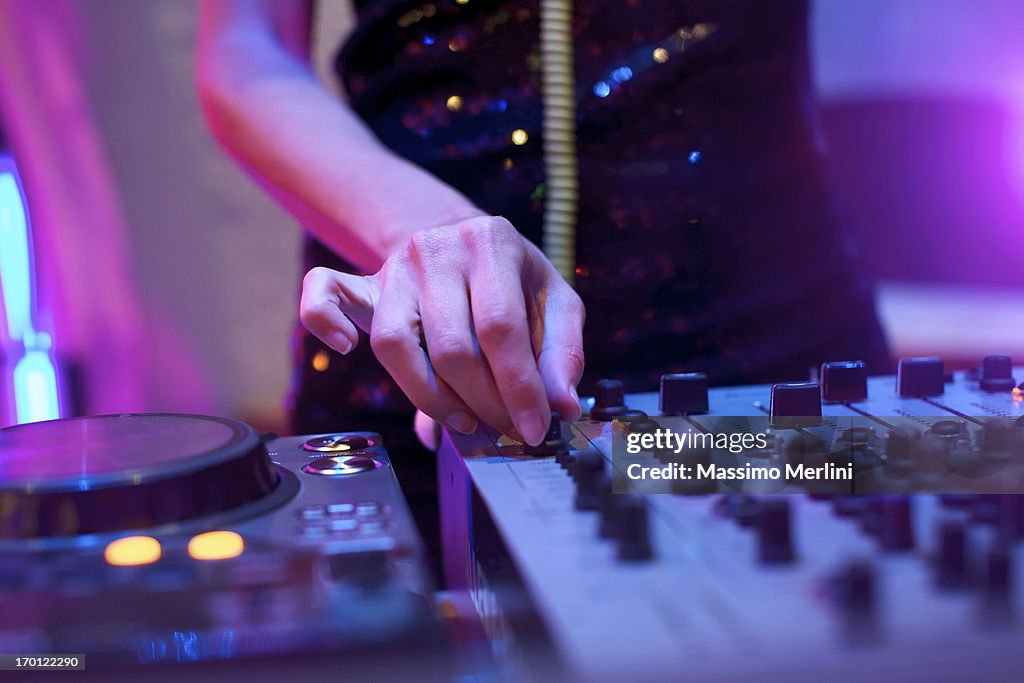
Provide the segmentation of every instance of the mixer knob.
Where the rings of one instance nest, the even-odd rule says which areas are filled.
[[[1011,391],[1015,385],[1015,381],[1012,375],[1012,362],[1010,357],[1005,355],[988,355],[983,360],[979,385],[983,391],[992,392],[1000,392]]]
[[[1015,541],[1024,537],[1024,496],[1017,494],[1005,494],[994,497],[998,499],[998,530],[1001,537],[1008,541]]]
[[[819,424],[821,416],[821,401],[819,384],[815,382],[774,384],[771,388],[770,417],[772,425],[779,427],[795,427]]]
[[[883,499],[881,503],[880,537],[882,548],[889,551],[900,551],[913,549],[914,541],[910,498],[903,496],[891,496]]]
[[[997,540],[988,551],[984,564],[982,611],[981,615],[983,623],[987,626],[1004,627],[1013,625],[1016,621],[1014,614],[1014,596],[1012,595],[1014,578],[1014,554]]]
[[[897,393],[903,397],[915,397],[941,395],[944,391],[944,365],[941,358],[933,357],[920,357],[916,358],[904,358],[899,361],[897,377]]]
[[[862,560],[856,560],[843,567],[833,581],[835,601],[844,621],[845,635],[849,639],[858,641],[872,638],[874,629],[877,598],[875,573],[871,564]]]
[[[618,512],[617,534],[618,538],[618,556],[620,560],[635,561],[650,560],[653,556],[653,551],[651,547],[647,505],[643,498],[635,495],[621,495],[617,506]]]
[[[524,454],[535,456],[549,456],[553,455],[557,456],[567,450],[568,447],[563,435],[563,425],[558,412],[551,412],[551,419],[548,430],[543,441],[536,446],[529,446],[528,444],[524,446]]]
[[[705,373],[683,373],[679,374],[663,374],[660,381],[660,410],[665,415],[707,413],[709,409],[708,405],[708,380]]]
[[[824,363],[821,368],[821,388],[822,400],[829,402],[853,402],[867,399],[867,377],[864,361],[841,361]]]
[[[939,587],[946,589],[955,589],[963,586],[967,580],[966,549],[966,535],[964,526],[961,522],[953,521],[946,521],[941,526],[939,532],[940,536],[938,554],[936,558],[936,580]]]
[[[785,564],[794,561],[794,555],[791,535],[791,526],[790,503],[785,500],[764,500],[761,505],[758,518],[758,536],[759,560],[765,564]]]
[[[594,405],[590,412],[590,417],[595,420],[602,421],[609,421],[626,412],[624,387],[620,380],[603,379],[597,382],[594,391]]]
[[[601,481],[605,478],[604,469],[604,460],[600,453],[594,450],[589,450],[578,453],[575,471],[575,476],[577,487],[575,502],[576,509],[583,510],[595,510],[599,508]]]
[[[617,537],[619,521],[619,496],[614,495],[612,483],[609,477],[601,477],[599,484],[599,502],[598,506],[599,518],[599,525],[598,534],[600,538],[609,539]]]

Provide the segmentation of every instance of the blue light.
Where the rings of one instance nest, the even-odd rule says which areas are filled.
[[[13,171],[0,167],[0,246],[0,287],[6,319],[8,338],[13,341],[23,341],[32,329],[31,314],[31,265],[28,241],[28,222],[19,185]]]
[[[508,108],[508,104],[507,100],[503,99],[497,99],[487,103],[486,107],[487,111],[496,112],[505,112]]]
[[[702,159],[702,155],[700,151],[694,150],[689,153],[687,157],[688,162],[692,165],[698,164]]]
[[[60,408],[55,366],[51,357],[51,335],[35,330],[32,318],[33,288],[33,270],[30,220],[16,164],[10,156],[0,154],[0,304],[3,308],[6,329],[0,329],[0,344],[0,352],[5,352],[13,368],[9,381],[12,390],[16,421],[20,423],[60,418]],[[8,379],[0,377],[4,385]],[[0,391],[5,391],[0,383]]]
[[[596,96],[600,98],[604,98],[608,96],[611,92],[611,88],[608,82],[600,81],[593,86],[593,91]]]
[[[612,79],[618,83],[622,83],[629,80],[633,77],[633,72],[631,68],[627,66],[623,66],[614,70],[611,75]]]
[[[424,45],[433,45],[435,42],[435,37],[431,35],[427,35],[423,37],[422,41]]]

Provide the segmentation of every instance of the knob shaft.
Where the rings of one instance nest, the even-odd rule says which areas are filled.
[[[595,420],[602,421],[609,421],[627,411],[624,388],[621,380],[603,379],[596,383],[594,393],[594,405],[590,412],[590,417]]]
[[[771,389],[770,415],[772,425],[779,427],[794,427],[818,424],[822,415],[820,389],[819,384],[815,382],[775,384]]]
[[[660,409],[663,415],[693,414],[707,413],[709,409],[708,398],[708,380],[705,373],[693,373],[665,374],[660,379]]]
[[[762,503],[758,520],[758,528],[759,560],[765,564],[784,564],[793,562],[795,558],[791,535],[790,503],[785,500],[767,500]]]
[[[897,391],[900,396],[909,397],[929,396],[940,395],[944,393],[944,365],[941,358],[933,357],[919,357],[917,358],[904,358],[899,361],[897,379]]]
[[[577,487],[575,502],[576,509],[583,510],[597,510],[600,503],[601,482],[605,475],[604,470],[604,460],[600,453],[594,450],[589,450],[578,453],[575,471],[575,476]]]
[[[838,362],[825,362],[821,368],[821,380],[822,400],[829,402],[849,402],[866,400],[868,394],[866,369],[863,361],[840,361]]]
[[[1012,359],[1006,355],[988,355],[983,360],[979,385],[983,391],[992,392],[1000,392],[1011,391],[1016,384],[1012,374]]]
[[[618,521],[616,530],[618,535],[618,559],[629,561],[639,561],[648,560],[653,557],[653,551],[651,545],[647,505],[643,498],[633,495],[621,495],[618,505]]]

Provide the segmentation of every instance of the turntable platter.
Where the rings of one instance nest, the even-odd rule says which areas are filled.
[[[233,510],[260,501],[278,486],[280,479],[258,434],[243,422],[217,417],[169,414],[130,414],[56,420],[0,429],[0,538],[17,539],[77,536],[176,523]]]

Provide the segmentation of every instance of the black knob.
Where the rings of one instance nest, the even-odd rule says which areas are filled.
[[[708,380],[706,374],[702,373],[663,374],[660,381],[660,410],[665,415],[707,413],[709,409],[708,405]]]
[[[610,539],[618,537],[619,519],[619,496],[614,494],[611,480],[607,477],[601,477],[599,484],[599,503],[598,507],[599,517],[599,527],[598,532],[600,538]]]
[[[821,400],[819,383],[814,382],[774,384],[771,388],[770,413],[772,425],[779,427],[793,427],[814,425],[820,423],[821,413]]]
[[[601,482],[604,477],[604,460],[600,453],[594,450],[589,450],[578,453],[575,471],[575,478],[577,485],[575,504],[576,509],[583,510],[597,510],[600,502],[600,488]]]
[[[850,402],[867,400],[867,376],[864,361],[841,361],[824,363],[821,368],[821,391],[823,400],[829,402]]]
[[[1015,541],[1024,537],[1024,497],[1020,494],[1005,494],[997,496],[998,502],[998,526],[999,536],[1008,541]]]
[[[558,412],[552,412],[549,427],[544,439],[541,443],[536,446],[524,445],[524,454],[535,456],[546,456],[557,455],[567,449],[567,443],[563,435],[563,425]]]
[[[1015,381],[1012,375],[1012,362],[1010,357],[1005,355],[988,355],[983,360],[979,385],[983,391],[992,392],[1002,392],[1011,391],[1015,385]]]
[[[936,580],[939,587],[945,589],[954,589],[962,587],[967,581],[966,544],[965,528],[962,523],[955,521],[945,521],[938,530],[940,535],[938,554],[936,558]]]
[[[602,379],[595,384],[594,395],[594,405],[590,412],[590,417],[595,420],[604,421],[609,421],[622,414],[626,411],[624,387],[620,380]]]
[[[617,526],[618,542],[618,558],[627,561],[639,561],[648,560],[653,557],[653,551],[651,546],[647,505],[643,498],[633,495],[620,495],[618,505],[618,522]]]
[[[904,496],[886,496],[881,503],[880,538],[882,548],[888,551],[901,551],[914,549],[911,500]]]
[[[758,536],[759,560],[765,564],[784,564],[792,562],[795,558],[791,535],[790,503],[785,500],[767,500],[762,502],[758,517]]]
[[[857,560],[850,563],[842,569],[836,577],[835,584],[836,602],[845,615],[867,617],[873,614],[875,610],[875,578],[872,565],[865,561]]]
[[[899,360],[897,379],[897,393],[904,397],[913,397],[941,395],[944,391],[944,365],[941,358],[933,357],[920,357],[916,358],[904,358]]]
[[[978,445],[985,453],[1004,453],[1012,450],[1016,439],[1016,429],[1008,420],[994,419],[986,423],[982,428],[978,438]]]

